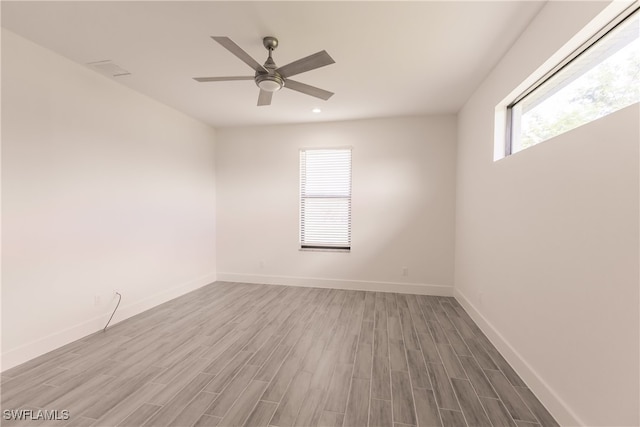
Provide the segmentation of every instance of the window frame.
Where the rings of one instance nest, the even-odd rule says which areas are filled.
[[[299,203],[298,215],[299,221],[298,232],[299,236],[298,243],[300,251],[333,252],[341,252],[350,253],[352,246],[352,235],[351,231],[352,217],[352,200],[353,178],[353,147],[349,146],[321,146],[317,147],[303,147],[298,150],[299,172],[299,191],[298,189]],[[324,150],[340,150],[349,151],[349,196],[340,198],[348,198],[349,205],[348,214],[348,244],[343,246],[332,245],[328,244],[305,244],[303,241],[303,233],[302,229],[303,223],[303,200],[305,197],[302,192],[302,168],[301,157],[303,152],[314,151],[320,151]]]
[[[597,31],[577,48],[534,82],[512,100],[506,107],[504,149],[504,158],[513,154],[514,130],[518,128],[514,122],[514,117],[513,108],[520,102],[533,93],[544,84],[553,78],[566,67],[583,54],[618,26],[637,13],[640,13],[640,4],[633,2]],[[525,150],[526,148],[516,151],[518,152]]]

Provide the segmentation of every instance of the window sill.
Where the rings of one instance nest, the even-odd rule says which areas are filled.
[[[325,248],[299,248],[299,251],[306,252],[335,252],[350,253],[350,249],[332,248],[327,248],[329,247]]]

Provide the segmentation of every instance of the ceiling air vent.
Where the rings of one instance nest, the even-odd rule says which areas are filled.
[[[105,61],[100,61],[88,63],[87,65],[99,72],[103,74],[115,77],[130,75],[131,73],[117,65],[113,61],[109,60],[103,60]]]

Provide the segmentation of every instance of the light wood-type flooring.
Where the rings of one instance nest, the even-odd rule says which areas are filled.
[[[440,426],[551,426],[558,425],[454,298],[326,289],[216,282],[145,312],[2,373],[2,410],[21,409],[69,410],[68,421],[2,421],[2,425],[145,426]]]

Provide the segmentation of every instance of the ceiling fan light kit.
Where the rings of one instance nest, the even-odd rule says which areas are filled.
[[[292,80],[288,77],[335,63],[326,51],[321,51],[278,68],[272,58],[272,52],[278,45],[278,39],[270,36],[263,38],[263,46],[268,50],[269,55],[265,63],[261,65],[229,38],[212,36],[212,38],[249,66],[256,72],[253,76],[205,77],[195,77],[194,80],[201,82],[245,80],[253,79],[260,90],[257,106],[270,105],[273,93],[284,87],[299,92],[325,100],[329,99],[334,93],[322,89]]]
[[[280,90],[284,85],[284,81],[276,71],[272,74],[260,74],[256,73],[255,78],[256,83],[258,87],[262,90],[270,92],[274,92]]]
[[[264,76],[257,76],[256,79],[258,87],[262,90],[270,92],[275,92],[279,90],[283,87],[284,83],[283,83],[282,79],[274,77]]]

